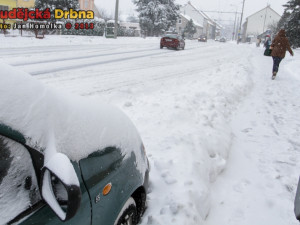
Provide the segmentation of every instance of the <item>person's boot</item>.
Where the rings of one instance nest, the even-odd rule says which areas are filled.
[[[276,76],[277,72],[275,71],[274,71],[272,76],[272,80],[274,80]]]

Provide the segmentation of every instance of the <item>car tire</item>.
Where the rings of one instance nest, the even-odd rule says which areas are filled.
[[[185,48],[185,45],[183,45],[182,50],[186,49]]]
[[[174,49],[179,50],[180,50],[180,45],[179,45]]]
[[[136,225],[138,221],[137,214],[137,210],[135,201],[131,196],[126,202],[122,208],[114,224],[115,225]]]
[[[164,46],[160,45],[160,49],[164,48],[162,47]]]

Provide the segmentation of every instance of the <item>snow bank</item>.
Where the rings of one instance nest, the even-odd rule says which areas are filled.
[[[133,120],[141,133],[151,166],[150,179],[150,192],[148,196],[148,207],[141,223],[143,225],[165,225],[169,224],[178,225],[202,225],[209,212],[211,206],[211,189],[212,183],[226,166],[232,143],[232,132],[230,126],[230,122],[240,102],[252,87],[251,70],[248,59],[253,57],[251,45],[238,45],[229,42],[225,43],[210,41],[206,43],[199,43],[195,41],[186,40],[186,51],[174,51],[166,49],[159,49],[159,38],[142,38],[124,39],[115,40],[97,39],[102,43],[103,51],[110,53],[110,63],[97,64],[108,59],[94,57],[97,63],[88,67],[78,68],[81,62],[71,59],[69,63],[59,59],[52,63],[23,66],[24,70],[33,71],[61,64],[77,66],[71,70],[64,70],[42,75],[35,77],[43,82],[61,89],[70,91],[93,98],[95,103],[100,98],[107,102],[112,102],[122,108]],[[83,57],[91,55],[90,51],[89,36],[82,43],[82,53]],[[24,62],[24,55],[18,59],[13,55],[4,60],[13,63]],[[62,53],[53,48],[48,48],[49,53],[42,53],[49,57],[56,56]],[[65,43],[64,49],[69,51],[72,45],[64,41],[65,37],[57,37],[57,43]],[[33,62],[38,61],[41,54],[29,54]],[[74,37],[74,43],[81,41],[81,37]],[[116,54],[125,48],[129,53]],[[98,43],[93,39],[91,43]],[[44,44],[49,45],[46,40]]]
[[[48,146],[55,146],[57,152],[65,153],[72,160],[79,160],[87,156],[95,150],[100,150],[108,146],[113,146],[120,147],[125,156],[133,150],[136,151],[138,163],[141,157],[141,140],[134,125],[129,120],[121,111],[116,108],[100,102],[96,102],[77,96],[73,96],[46,87],[40,82],[23,72],[16,70],[10,66],[0,62],[1,71],[0,74],[0,105],[1,111],[0,118],[0,122],[9,126],[25,135],[27,142],[30,146],[38,145],[39,151],[47,151]]]
[[[141,224],[156,225],[174,224],[179,225],[203,224],[210,210],[211,198],[211,185],[226,165],[233,138],[230,123],[233,114],[240,102],[251,90],[252,84],[247,65],[247,59],[240,59],[236,61],[229,60],[225,54],[214,66],[210,66],[213,61],[211,57],[194,62],[184,61],[184,71],[179,69],[181,77],[157,83],[155,87],[145,84],[141,87],[125,88],[119,93],[113,93],[118,97],[124,99],[123,108],[134,120],[141,132],[151,165],[150,182],[150,192],[148,196],[148,208]],[[173,69],[168,68],[158,71],[163,74],[176,74],[178,69],[173,63]],[[147,75],[156,73],[155,69],[149,70]],[[203,65],[208,64],[209,68],[203,71]],[[195,68],[197,62],[196,71],[189,72],[190,68]],[[244,54],[249,54],[246,48]]]

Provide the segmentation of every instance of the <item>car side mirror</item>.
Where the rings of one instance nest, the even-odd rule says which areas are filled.
[[[297,219],[298,220],[300,221],[300,178],[298,184],[298,185],[296,193],[296,195],[294,203],[294,212]]]
[[[67,221],[75,215],[80,206],[81,198],[81,194],[79,181],[75,171],[72,164],[67,156],[61,153],[55,153],[45,164],[42,173],[42,187],[41,189],[42,197],[59,218],[63,221]]]

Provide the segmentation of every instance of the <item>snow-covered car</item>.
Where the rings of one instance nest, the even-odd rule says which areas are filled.
[[[221,36],[220,38],[220,36],[216,36],[215,39],[215,41],[220,41]]]
[[[144,147],[138,131],[129,119],[118,109],[112,106],[90,100],[79,96],[75,96],[47,87],[33,77],[0,62],[0,162],[0,224],[78,224],[82,225],[101,224],[106,225],[137,224],[145,210],[147,187],[148,189],[149,166]]]
[[[207,42],[207,38],[206,35],[200,35],[199,39],[198,37],[198,42]]]
[[[168,34],[161,38],[160,43],[160,48],[162,49],[164,47],[171,48],[175,48],[173,49],[179,50],[180,48],[184,50],[185,46],[185,41],[180,35],[172,34]]]
[[[219,41],[222,42],[226,42],[226,38],[224,37],[222,37],[222,39],[221,37]]]

